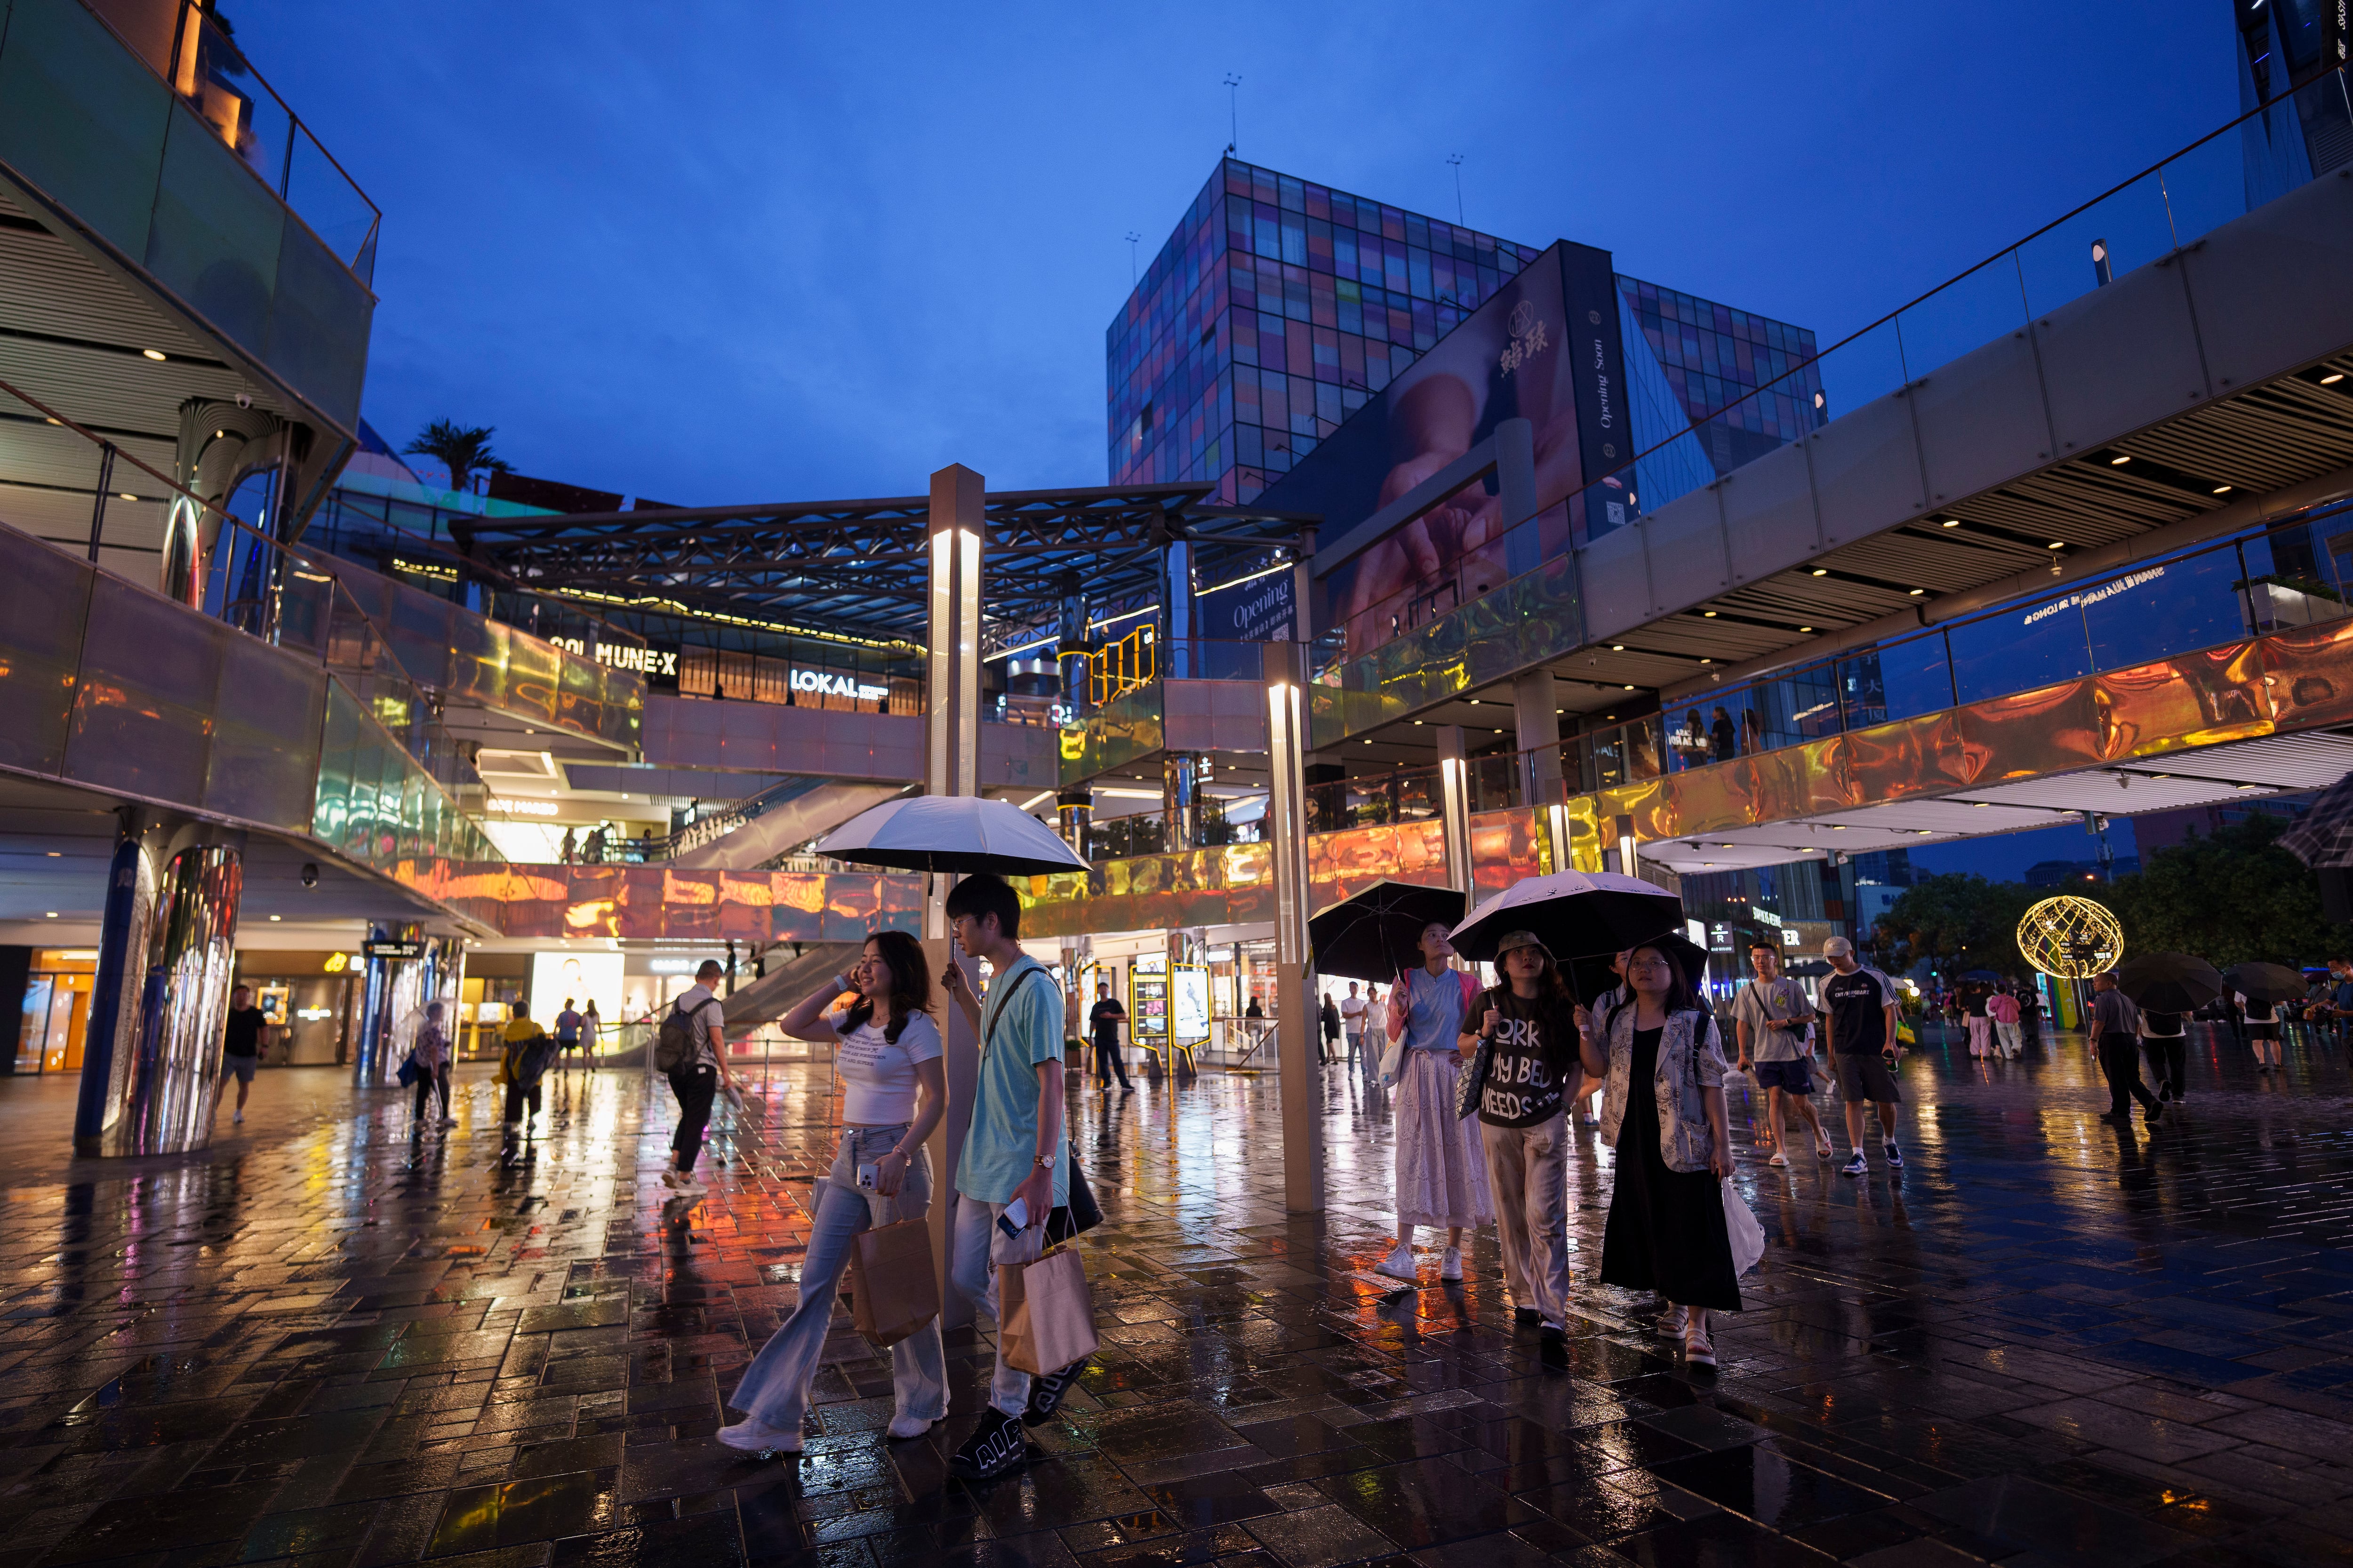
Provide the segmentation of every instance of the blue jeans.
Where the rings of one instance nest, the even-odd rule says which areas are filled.
[[[798,1303],[750,1364],[729,1404],[774,1428],[797,1432],[831,1324],[839,1279],[847,1268],[853,1237],[871,1226],[923,1217],[931,1204],[932,1176],[927,1150],[917,1149],[896,1197],[885,1199],[856,1185],[857,1165],[877,1162],[905,1137],[907,1123],[891,1127],[846,1129],[814,1220],[801,1268]],[[891,1347],[896,1415],[938,1420],[947,1412],[943,1341],[938,1318]]]
[[[1011,1366],[1003,1357],[998,1294],[998,1269],[1004,1266],[1034,1262],[1045,1248],[1043,1226],[1033,1226],[1008,1238],[996,1225],[1006,1206],[960,1194],[956,1203],[951,1267],[954,1280],[968,1300],[999,1321],[1000,1335],[990,1385],[990,1406],[1002,1415],[1018,1416],[1027,1409],[1032,1375]]]

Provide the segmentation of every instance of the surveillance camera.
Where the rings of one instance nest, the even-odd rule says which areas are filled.
[[[319,870],[315,863],[306,863],[301,868],[300,879],[304,888],[315,888],[319,881]]]
[[[252,399],[250,394],[241,392],[236,395],[235,401],[237,407],[241,409],[249,409],[252,405]]]

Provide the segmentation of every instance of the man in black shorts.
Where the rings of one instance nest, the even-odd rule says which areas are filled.
[[[1876,1110],[1882,1131],[1883,1154],[1891,1169],[1904,1163],[1895,1138],[1900,1094],[1889,1060],[1897,1025],[1897,993],[1884,973],[1859,963],[1851,940],[1836,936],[1824,944],[1823,953],[1835,973],[1821,984],[1825,1031],[1841,1092],[1852,1154],[1841,1173],[1862,1176],[1868,1169],[1862,1143],[1864,1101]]]
[[[222,1066],[216,1094],[215,1113],[233,1075],[238,1086],[232,1122],[240,1123],[262,1048],[269,1043],[270,1027],[262,1010],[254,1005],[252,987],[241,984],[234,989],[225,1026]]]
[[[1113,1074],[1117,1075],[1123,1092],[1132,1092],[1132,1085],[1125,1076],[1120,1054],[1120,1026],[1128,1017],[1121,1005],[1112,998],[1109,983],[1098,983],[1098,1000],[1091,1010],[1090,1024],[1096,1059],[1094,1078],[1098,1086],[1107,1090]]]

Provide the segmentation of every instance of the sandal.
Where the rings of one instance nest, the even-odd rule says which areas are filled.
[[[1686,1331],[1683,1342],[1686,1363],[1693,1365],[1716,1366],[1716,1358],[1709,1335],[1702,1321],[1695,1318]]]

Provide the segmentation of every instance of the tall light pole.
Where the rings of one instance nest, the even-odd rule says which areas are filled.
[[[1464,160],[1463,155],[1458,153],[1450,156],[1446,161],[1454,170],[1458,198],[1458,223],[1467,228],[1467,219],[1464,216],[1464,210],[1461,175],[1461,167]]]
[[[1227,73],[1222,83],[1229,89],[1229,142],[1225,151],[1229,156],[1236,154],[1238,147],[1238,88],[1243,79],[1239,74]]]
[[[1138,273],[1135,247],[1143,237],[1139,231],[1128,231],[1124,237],[1131,248],[1131,281],[1133,289],[1137,280]]]

